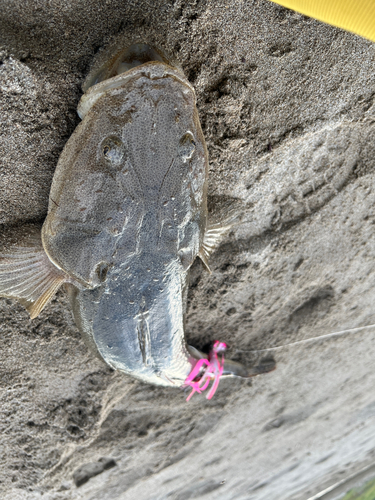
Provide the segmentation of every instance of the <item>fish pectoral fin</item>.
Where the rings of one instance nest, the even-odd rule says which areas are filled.
[[[240,219],[240,215],[235,215],[226,219],[224,222],[212,224],[209,224],[204,235],[203,242],[198,254],[203,263],[208,271],[211,273],[208,262],[210,256],[213,252],[219,245],[225,235],[238,223]]]
[[[66,280],[63,276],[57,276],[52,279],[51,275],[46,278],[44,283],[45,287],[45,291],[38,297],[36,301],[29,304],[25,306],[30,315],[30,318],[33,319],[37,317],[43,309],[53,297],[57,292],[60,287]]]
[[[212,272],[209,266],[208,259],[209,253],[207,253],[203,245],[198,254],[198,255],[207,271],[211,274]]]
[[[63,283],[68,280],[68,275],[56,267],[49,259],[43,248],[40,232],[33,231],[25,234],[17,243],[17,245],[11,246],[0,252],[0,296],[17,299],[29,312],[31,319],[37,317],[44,307],[52,298]]]

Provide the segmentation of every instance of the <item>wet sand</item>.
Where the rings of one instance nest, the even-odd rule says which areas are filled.
[[[0,491],[4,500],[188,499],[305,500],[375,462],[375,403],[373,359],[375,327],[264,353],[249,352],[374,323],[375,276],[374,107],[375,64],[373,43],[263,1],[132,2],[95,0],[60,2],[2,0],[0,20],[0,232],[26,222],[42,222],[46,214],[51,179],[60,153],[79,120],[76,111],[84,78],[101,49],[115,39],[150,40],[177,58],[197,93],[198,109],[210,156],[209,203],[211,219],[220,220],[230,209],[243,212],[243,223],[230,233],[211,258],[211,276],[197,260],[191,273],[186,331],[188,342],[201,349],[217,338],[229,344],[228,356],[250,365],[273,355],[278,369],[249,381],[224,379],[211,402],[197,395],[187,404],[184,392],[143,385],[107,368],[87,350],[72,319],[66,295],[62,290],[37,319],[30,321],[25,310],[14,301],[0,298]],[[93,467],[86,467],[88,481],[77,488],[73,472],[104,457],[117,464],[90,478]]]

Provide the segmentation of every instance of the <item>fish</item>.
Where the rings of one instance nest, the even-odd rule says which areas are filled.
[[[84,93],[78,105],[78,113],[82,120],[66,144],[58,161],[50,192],[47,216],[42,226],[26,225],[15,232],[0,252],[0,295],[17,299],[35,319],[63,284],[67,291],[76,324],[89,348],[109,366],[143,382],[166,387],[192,387],[192,393],[205,391],[210,381],[214,381],[208,397],[212,397],[222,376],[252,377],[263,370],[250,371],[236,361],[224,360],[225,343],[216,342],[207,356],[186,343],[184,331],[189,271],[197,256],[209,270],[208,258],[231,227],[230,221],[209,225],[207,202],[208,154],[197,111],[195,91],[179,67],[173,64],[163,52],[145,43],[138,43],[116,52],[97,69],[90,72],[83,86]]]

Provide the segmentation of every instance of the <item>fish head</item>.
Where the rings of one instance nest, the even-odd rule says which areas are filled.
[[[46,252],[53,263],[87,288],[94,288],[101,285],[102,275],[118,264],[120,260],[143,251],[148,252],[147,245],[156,246],[161,250],[179,255],[185,270],[190,267],[202,244],[207,215],[206,197],[207,189],[207,151],[197,113],[194,90],[180,71],[160,61],[151,61],[90,87],[81,99],[79,109],[83,120],[69,140],[59,160],[51,188],[48,214],[42,230],[43,244]]]

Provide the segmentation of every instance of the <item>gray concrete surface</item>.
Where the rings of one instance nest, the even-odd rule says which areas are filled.
[[[141,500],[172,499],[305,500],[375,461],[375,374],[373,368],[375,327],[264,353],[250,352],[336,331],[374,324],[375,232],[374,150],[375,146],[375,51],[372,43],[261,0],[198,0],[189,2],[102,0],[41,1],[0,0],[0,230],[45,218],[50,183],[59,154],[79,120],[76,109],[82,83],[97,52],[116,37],[137,40],[146,38],[176,56],[196,90],[199,112],[210,155],[209,205],[212,219],[218,220],[231,209],[243,212],[243,223],[233,230],[211,258],[212,275],[208,275],[199,261],[192,268],[186,331],[189,342],[201,349],[216,337],[230,344],[229,355],[249,365],[271,354],[278,362],[276,371],[249,381],[223,380],[213,401],[196,396],[187,404],[183,392],[143,385],[112,371],[87,351],[73,322],[66,297],[62,291],[35,321],[16,302],[0,298],[0,492],[5,500]],[[85,465],[102,463],[104,459],[113,459],[117,465],[96,475],[77,488],[73,474]]]

